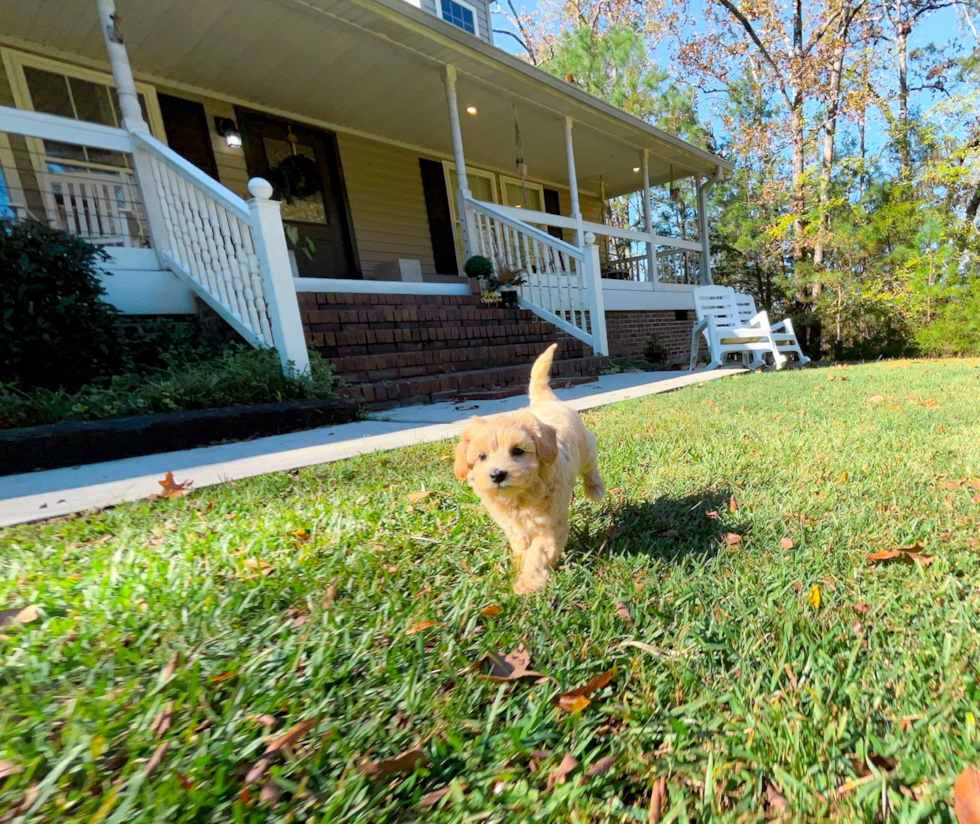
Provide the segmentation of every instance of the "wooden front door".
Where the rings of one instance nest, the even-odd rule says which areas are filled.
[[[335,133],[238,108],[237,115],[249,177],[266,178],[274,187],[273,198],[280,200],[287,244],[294,255],[299,277],[360,278],[353,233]]]

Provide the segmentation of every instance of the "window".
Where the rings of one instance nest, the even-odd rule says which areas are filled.
[[[517,179],[500,176],[504,205],[527,209],[532,211],[545,212],[544,195],[543,187],[539,184],[526,181],[524,185]]]
[[[437,8],[442,19],[473,35],[479,36],[475,7],[461,0],[437,0]]]
[[[454,229],[454,239],[461,273],[464,262],[461,229],[456,200],[457,179],[454,165],[448,161],[443,161],[449,203]],[[499,202],[497,190],[496,176],[491,173],[474,169],[468,166],[466,168],[469,187],[474,199],[486,202],[495,203]]]

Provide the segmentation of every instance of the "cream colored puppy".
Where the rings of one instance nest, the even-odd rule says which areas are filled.
[[[533,364],[529,386],[530,407],[488,419],[474,418],[463,432],[455,451],[454,474],[473,488],[492,517],[504,531],[513,549],[520,571],[512,586],[521,595],[539,589],[545,584],[566,543],[568,535],[568,510],[577,477],[582,476],[586,495],[597,503],[604,496],[604,486],[596,467],[597,453],[596,438],[585,427],[577,413],[557,399],[549,386],[549,372],[557,344],[552,344]]]

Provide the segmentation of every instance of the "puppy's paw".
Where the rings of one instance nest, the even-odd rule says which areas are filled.
[[[584,478],[584,486],[587,497],[597,503],[601,501],[605,493],[604,485],[597,471],[595,469]]]
[[[537,573],[524,573],[514,580],[513,587],[513,591],[519,595],[526,595],[543,588],[547,581],[549,576],[547,572],[539,572]]]

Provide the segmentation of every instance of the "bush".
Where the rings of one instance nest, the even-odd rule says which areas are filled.
[[[310,352],[311,376],[300,377],[283,375],[277,351],[269,349],[256,350],[238,345],[224,347],[216,357],[194,361],[182,360],[172,355],[170,363],[164,368],[126,373],[101,380],[74,392],[63,389],[39,389],[24,391],[13,386],[0,384],[0,429],[55,423],[62,420],[91,420],[143,414],[223,407],[238,404],[252,404],[331,397],[336,384],[331,366],[316,352]]]
[[[667,358],[668,352],[659,341],[655,334],[653,335],[646,344],[642,353],[643,358],[649,363],[656,364],[665,362]]]
[[[936,356],[980,356],[980,278],[964,287],[958,288],[955,294],[945,304],[941,305],[931,323],[918,331],[916,339],[925,354]]]
[[[80,238],[33,221],[21,222],[0,219],[0,308],[0,383],[17,383],[24,387],[77,388],[95,376],[121,367],[121,353],[117,343],[116,310],[101,299],[105,292],[99,280],[99,264],[109,256]]]

